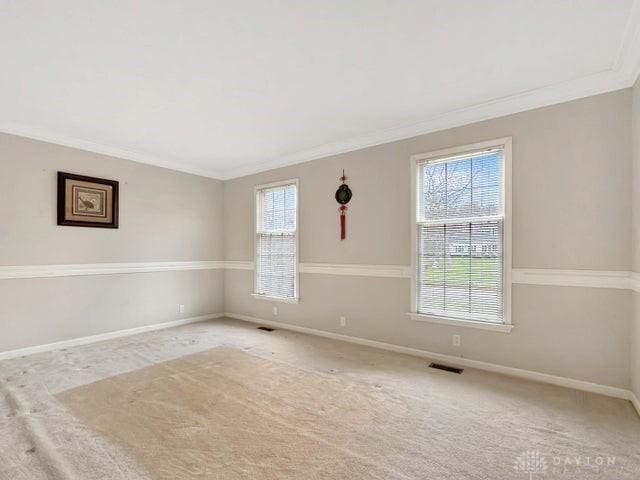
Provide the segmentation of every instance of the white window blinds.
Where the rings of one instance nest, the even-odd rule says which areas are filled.
[[[281,185],[256,189],[256,271],[255,294],[286,299],[297,299],[297,186],[295,182]]]
[[[504,248],[505,193],[504,182],[504,151],[500,147],[477,152],[424,161],[417,164],[417,249],[416,296],[418,313],[487,322],[503,322]]]

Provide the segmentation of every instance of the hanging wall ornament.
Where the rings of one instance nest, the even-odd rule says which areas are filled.
[[[343,169],[343,174],[340,180],[342,183],[337,190],[335,194],[335,198],[337,202],[342,206],[339,207],[340,215],[340,239],[343,240],[346,238],[346,214],[347,206],[346,206],[352,197],[352,192],[346,183],[346,177]]]

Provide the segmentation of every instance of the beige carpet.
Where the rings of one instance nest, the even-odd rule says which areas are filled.
[[[427,369],[425,360],[283,331],[264,333],[243,322],[216,321],[13,360],[0,363],[0,479],[244,479],[524,479],[533,478],[576,479],[640,479],[640,420],[628,402],[471,370],[458,375]]]

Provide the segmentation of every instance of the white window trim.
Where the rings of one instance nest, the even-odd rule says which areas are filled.
[[[410,220],[411,235],[411,302],[409,315],[413,320],[433,323],[484,329],[508,333],[513,328],[511,312],[512,308],[512,147],[512,137],[506,137],[497,139],[410,156],[411,184],[411,215]],[[418,164],[428,160],[434,160],[443,159],[458,154],[462,155],[497,147],[503,149],[504,155],[504,167],[502,171],[504,186],[504,232],[503,247],[504,251],[503,278],[503,322],[497,323],[458,318],[451,316],[441,316],[417,313],[417,260],[416,256],[417,248],[417,172]]]
[[[251,296],[256,299],[284,303],[295,304],[299,303],[300,298],[299,289],[299,230],[299,207],[300,201],[299,178],[284,180],[266,184],[254,185],[254,197],[253,233],[254,272],[254,284]],[[257,277],[258,273],[257,244],[257,230],[259,209],[258,202],[258,193],[260,190],[277,187],[287,185],[296,185],[296,228],[295,232],[296,246],[295,273],[295,296],[291,298],[270,296],[257,293]]]
[[[408,314],[412,320],[416,321],[454,326],[458,326],[507,333],[509,333],[512,329],[514,325],[505,323],[485,322],[463,319],[459,319],[452,317],[443,317],[411,312]]]
[[[299,297],[294,298],[290,298],[270,296],[256,293],[252,293],[251,296],[256,299],[261,300],[284,303],[293,304],[299,304]]]

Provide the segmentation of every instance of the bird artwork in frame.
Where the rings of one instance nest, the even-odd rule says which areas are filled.
[[[63,172],[58,172],[58,185],[57,224],[64,226],[73,226],[107,228],[118,228],[118,181],[79,175]]]

